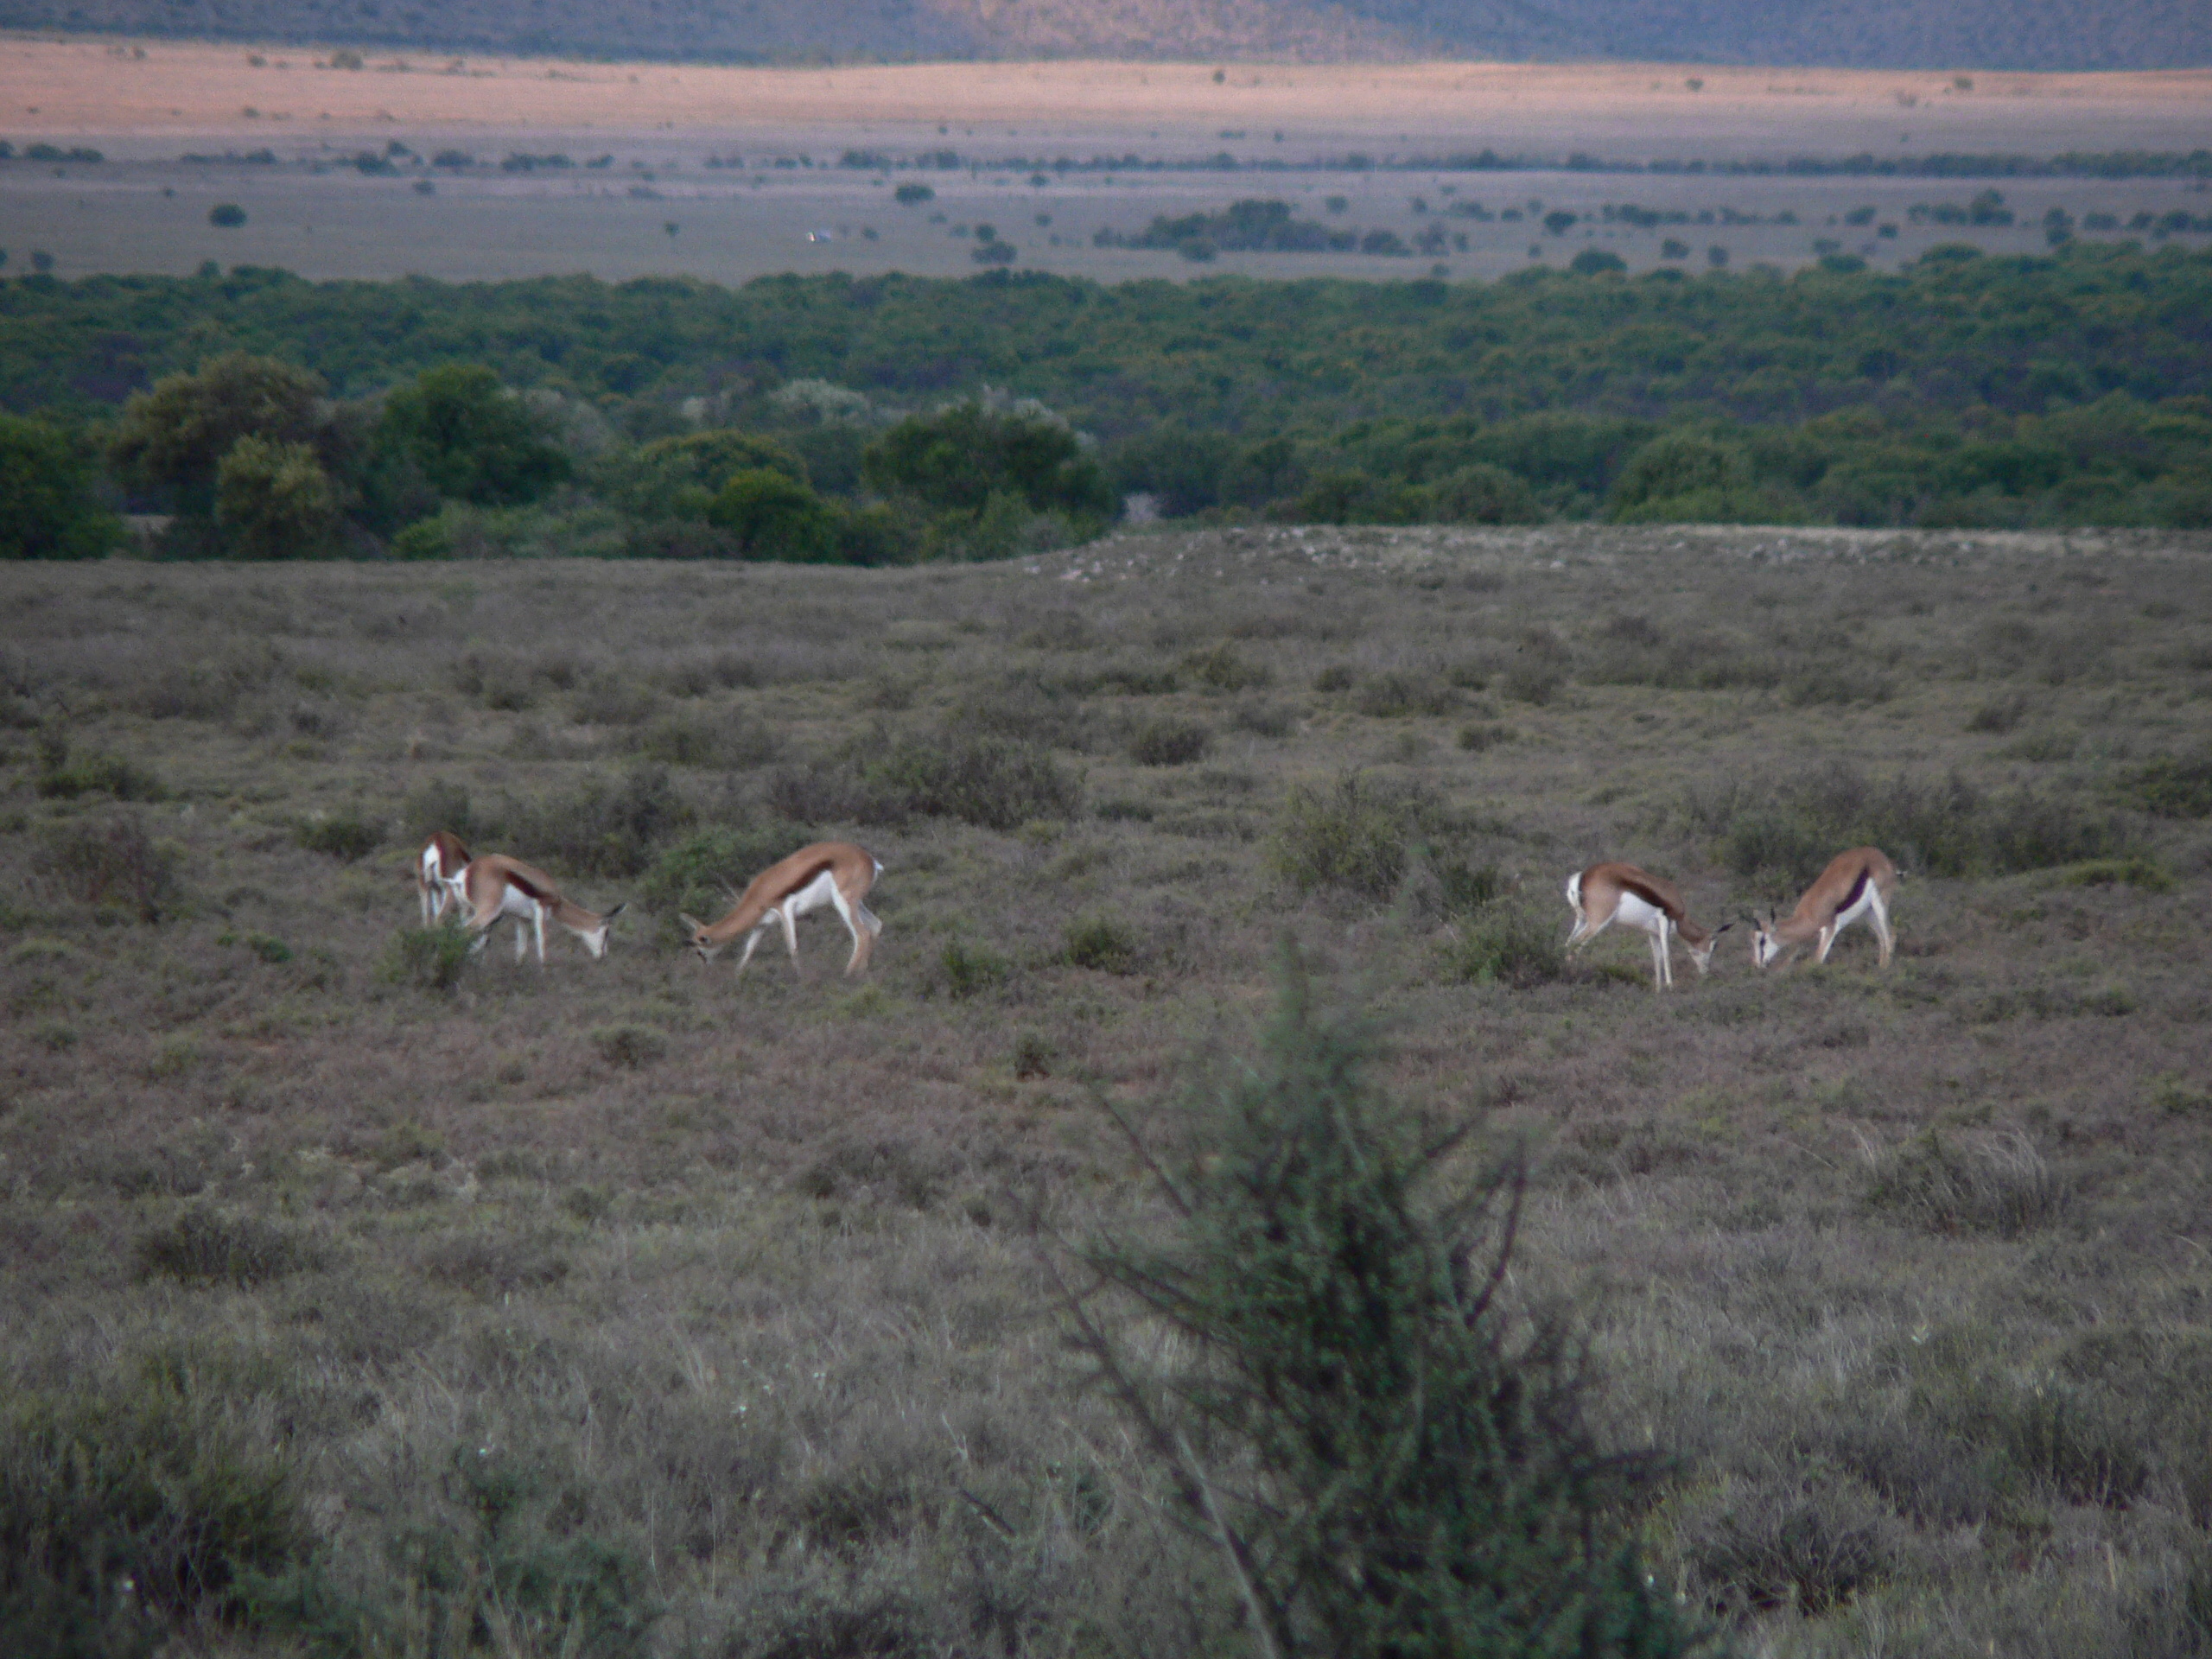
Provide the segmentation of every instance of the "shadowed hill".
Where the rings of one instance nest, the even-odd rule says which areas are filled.
[[[0,0],[0,26],[443,49],[754,61],[932,58],[1122,57],[1321,60],[1459,56],[1513,59],[1614,59],[1885,67],[2082,70],[2194,67],[2212,63],[2212,10],[2196,0],[1965,0],[1938,9],[1914,0],[1815,0],[1794,8],[1738,0],[1023,0],[997,7],[968,0],[454,0],[434,8],[417,0]]]

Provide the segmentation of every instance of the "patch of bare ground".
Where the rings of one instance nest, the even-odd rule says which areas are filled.
[[[2212,878],[2212,541],[2122,532],[2056,536],[1584,529],[1136,532],[1026,563],[876,571],[631,563],[11,568],[1,572],[0,1229],[10,1491],[81,1399],[103,1402],[103,1466],[203,1503],[247,1595],[151,1610],[213,1649],[320,1628],[353,1651],[435,1625],[595,1652],[1211,1652],[1236,1646],[1211,1556],[1156,1519],[1157,1474],[1075,1378],[1027,1217],[1071,1231],[1140,1220],[1144,1182],[1093,1091],[1164,1133],[1192,1054],[1243,1045],[1281,934],[1300,938],[1392,1033],[1389,1090],[1534,1160],[1516,1294],[1567,1297],[1592,1336],[1612,1433],[1678,1460],[1650,1541],[1681,1594],[1776,1654],[2191,1652],[2207,1642],[2212,1428],[2212,953],[2197,918]],[[1853,929],[1827,965],[1755,974],[1738,925],[1706,977],[1655,996],[1640,936],[1560,962],[1568,872],[1615,856],[1671,874],[1708,923],[1787,897],[1828,852],[1866,839],[1905,867],[1893,964]],[[450,983],[418,949],[408,855],[439,824],[544,865],[584,904],[630,900],[603,963],[556,936],[543,971],[497,941]],[[835,923],[803,922],[798,973],[770,948],[741,981],[682,950],[675,920],[803,838],[858,837],[883,861],[874,971],[847,983]]]

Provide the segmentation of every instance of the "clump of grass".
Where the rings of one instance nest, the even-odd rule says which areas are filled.
[[[1134,937],[1108,917],[1094,916],[1078,919],[1067,927],[1063,938],[1065,958],[1072,966],[1117,975],[1135,973],[1139,966],[1138,947]]]
[[[1390,671],[1370,677],[1360,684],[1352,703],[1357,712],[1372,717],[1387,718],[1449,714],[1459,702],[1459,691],[1451,683],[1431,675],[1400,671]]]
[[[1461,750],[1474,753],[1480,753],[1514,741],[1515,734],[1510,728],[1497,721],[1480,721],[1462,727],[1457,734],[1456,742]]]
[[[1312,683],[1313,690],[1324,695],[1349,691],[1356,683],[1357,676],[1348,664],[1337,664],[1325,666],[1317,673]]]
[[[124,816],[101,824],[73,824],[51,830],[35,855],[35,867],[71,896],[91,906],[121,908],[149,923],[157,922],[173,912],[182,897],[178,871],[181,858],[176,849],[154,842],[137,818]]]
[[[2031,711],[2029,701],[2024,694],[2016,692],[1990,699],[1976,708],[1965,723],[1967,732],[1999,735],[2009,734],[2019,726]]]
[[[998,990],[1012,980],[1012,963],[996,952],[956,939],[947,942],[939,953],[937,964],[940,983],[945,995],[954,1000],[965,1000]]]
[[[1891,1211],[1932,1234],[1987,1232],[2009,1239],[2047,1225],[2062,1217],[2074,1196],[2072,1181],[2051,1169],[2025,1135],[2010,1135],[1963,1145],[1948,1141],[1932,1130],[1891,1150],[1871,1156],[1862,1194],[1869,1209]]]
[[[449,994],[458,986],[470,957],[474,939],[449,913],[438,925],[429,928],[405,927],[396,932],[378,962],[376,976],[385,983],[439,994]]]
[[[665,1058],[669,1045],[663,1033],[646,1026],[632,1023],[620,1023],[594,1027],[589,1038],[603,1062],[620,1069],[640,1070]]]
[[[1141,722],[1131,734],[1127,747],[1132,760],[1147,767],[1188,765],[1203,758],[1211,745],[1211,732],[1205,724],[1164,715]]]
[[[1528,988],[1563,978],[1567,966],[1558,928],[1520,906],[1491,905],[1461,925],[1445,947],[1445,965],[1449,976],[1467,982]]]
[[[295,828],[294,837],[297,844],[308,850],[327,854],[348,861],[357,861],[376,849],[384,842],[383,826],[363,815],[357,808],[349,808],[302,820]]]
[[[1821,1617],[1889,1576],[1895,1566],[1895,1516],[1875,1494],[1846,1476],[1814,1485],[1732,1483],[1721,1502],[1686,1526],[1681,1542],[1687,1565],[1710,1611],[1726,1616],[1782,1609],[1808,1618]]]
[[[1299,718],[1297,709],[1287,703],[1254,699],[1240,702],[1230,712],[1230,723],[1235,729],[1272,739],[1280,739],[1290,735],[1297,728]]]
[[[1014,1075],[1019,1079],[1038,1079],[1050,1077],[1057,1057],[1053,1046],[1043,1034],[1033,1031],[1025,1031],[1017,1034],[1009,1060]]]
[[[226,1214],[210,1206],[196,1205],[181,1212],[173,1221],[140,1235],[133,1251],[139,1277],[168,1276],[187,1285],[225,1285],[247,1289],[321,1264],[321,1252],[308,1239],[294,1230],[249,1214]]]

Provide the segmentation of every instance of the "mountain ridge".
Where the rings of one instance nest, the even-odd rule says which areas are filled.
[[[1738,0],[449,0],[432,9],[418,0],[0,0],[0,27],[187,39],[215,39],[400,49],[765,63],[923,60],[1098,58],[1330,62],[1470,58],[1516,60],[1623,60],[1905,70],[2101,70],[2185,68],[2212,65],[2212,7],[2190,0],[1965,0],[1939,10],[1910,0],[1817,0],[1788,10]]]

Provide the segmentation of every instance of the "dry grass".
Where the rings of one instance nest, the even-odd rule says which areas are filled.
[[[1088,1092],[1162,1112],[1185,1056],[1243,1028],[1285,927],[1321,951],[1389,1020],[1399,1096],[1533,1141],[1536,1176],[1516,1281],[1571,1298],[1594,1338],[1614,1433],[1679,1459],[1653,1542],[1680,1588],[1777,1655],[2192,1653],[2212,1639],[2212,1236],[2207,821],[2146,811],[2144,791],[2212,744],[2206,544],[2116,537],[2073,552],[2028,538],[1573,531],[1243,531],[1118,540],[1025,565],[868,571],[656,565],[9,568],[0,578],[14,717],[0,823],[0,993],[10,1022],[0,1134],[5,1482],[64,1514],[57,1446],[94,1444],[109,1491],[167,1492],[122,1546],[151,1561],[189,1535],[218,1576],[154,1607],[215,1651],[315,1627],[333,1650],[428,1651],[444,1630],[530,1653],[1235,1652],[1211,1565],[1150,1518],[1153,1475],[1071,1382],[1027,1211],[1073,1230],[1131,1217],[1141,1184]],[[1916,866],[1896,900],[1901,954],[1885,974],[1855,930],[1828,967],[1755,976],[1738,943],[1656,997],[1638,935],[1557,964],[1565,874],[1604,855],[1667,871],[1708,923],[1784,896],[1800,835],[1967,811],[1978,836],[2028,798],[2098,830]],[[544,863],[588,906],[632,899],[604,963],[556,938],[545,969],[415,945],[410,840],[435,822]],[[843,931],[817,918],[737,981],[679,949],[669,921],[806,836],[857,834],[885,863],[874,972],[842,982]],[[56,739],[159,784],[150,799],[39,791]],[[1772,671],[1700,683],[1668,666],[1679,639]],[[1792,686],[1866,668],[1887,696],[1807,701]],[[1772,834],[1741,842],[1732,823],[1772,810]],[[144,1608],[94,1608],[126,1636]]]

